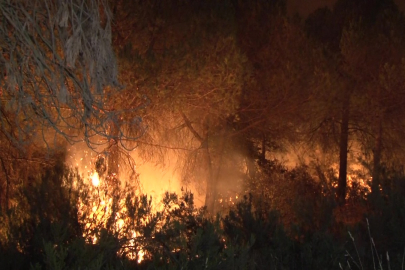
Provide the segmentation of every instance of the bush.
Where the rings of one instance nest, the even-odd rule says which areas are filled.
[[[7,269],[66,269],[77,269],[81,268],[98,269],[114,266],[122,266],[125,261],[120,258],[117,252],[120,248],[119,239],[106,229],[95,231],[98,239],[96,244],[91,243],[84,237],[85,233],[84,225],[80,221],[78,205],[79,200],[89,195],[88,186],[84,185],[82,180],[76,172],[65,167],[62,163],[58,164],[37,177],[31,177],[29,185],[20,187],[15,205],[8,213],[3,213],[1,218],[4,238],[1,244],[5,255],[0,257],[0,269]]]
[[[356,236],[356,242],[347,236],[339,238],[326,226],[321,226],[321,204],[301,203],[302,217],[315,216],[309,219],[301,218],[296,230],[285,228],[278,211],[272,210],[270,202],[247,194],[240,202],[235,204],[225,216],[208,217],[204,208],[196,208],[191,192],[183,192],[180,196],[167,193],[163,200],[163,210],[151,213],[151,200],[146,196],[136,196],[131,187],[118,185],[111,187],[101,185],[96,188],[85,184],[76,172],[59,165],[33,178],[30,185],[19,188],[19,196],[13,199],[18,203],[10,211],[1,213],[2,237],[0,243],[0,269],[339,269],[339,262],[347,268],[347,260],[354,267],[373,270],[373,260],[388,265],[377,251],[389,252],[392,268],[400,267],[405,237],[402,228],[405,221],[405,200],[401,188],[385,189],[380,201],[375,201],[374,210],[368,214],[370,226],[364,222],[352,228],[341,226]],[[303,179],[307,175],[301,171],[293,171],[290,179]],[[108,207],[101,207],[101,201],[110,198]],[[371,232],[374,236],[375,248],[370,246]],[[95,209],[99,215],[95,219]],[[304,196],[295,202],[309,197]],[[315,205],[312,213],[309,208]],[[299,187],[306,186],[305,182]]]

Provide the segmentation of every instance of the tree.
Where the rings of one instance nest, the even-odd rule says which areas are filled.
[[[288,170],[278,158],[278,153],[286,153],[294,157],[295,153],[288,152],[294,147],[300,147],[303,137],[304,130],[311,121],[310,117],[319,116],[312,112],[318,96],[314,94],[314,89],[319,83],[318,70],[323,70],[319,66],[325,62],[319,46],[314,46],[314,42],[307,37],[300,19],[287,17],[284,1],[267,2],[257,1],[242,4],[238,13],[238,41],[242,49],[247,56],[251,67],[250,76],[245,82],[242,91],[241,100],[237,116],[234,120],[234,134],[246,158],[248,175],[246,183],[246,189],[257,197],[264,196],[280,211],[291,212],[284,200],[291,197],[293,188],[284,188],[291,183],[286,184],[286,171]],[[320,193],[314,196],[322,196]]]
[[[117,112],[109,110],[104,104],[120,86],[117,77],[117,65],[111,43],[111,29],[112,15],[107,1],[68,1],[62,0],[32,1],[21,0],[17,1],[1,1],[0,8],[2,19],[0,34],[1,46],[0,63],[1,129],[5,136],[15,145],[22,148],[29,142],[41,137],[46,144],[60,136],[72,142],[83,140],[91,147],[98,142],[96,135],[106,138],[110,136],[108,129],[109,124]]]
[[[245,58],[238,48],[235,36],[234,11],[229,1],[196,1],[188,3],[181,1],[147,1],[140,3],[123,2],[117,2],[117,33],[115,42],[120,49],[126,67],[124,82],[128,82],[133,90],[138,89],[139,95],[132,91],[131,96],[137,101],[143,94],[148,96],[151,105],[143,111],[143,121],[148,128],[141,140],[137,141],[138,151],[154,157],[167,153],[167,149],[176,151],[182,164],[184,178],[188,181],[204,182],[206,194],[206,204],[210,212],[214,214],[217,176],[224,151],[229,145],[224,136],[227,132],[227,118],[236,112],[242,83],[245,75],[244,66]],[[141,16],[130,16],[130,14],[138,14]]]
[[[108,1],[100,0],[71,1],[59,0],[33,1],[20,0],[16,1],[1,1],[0,6],[1,19],[0,34],[0,133],[2,151],[0,155],[2,179],[1,188],[2,201],[7,206],[16,181],[26,181],[29,172],[21,169],[28,161],[32,170],[40,166],[53,164],[53,156],[66,141],[71,144],[83,141],[94,150],[101,144],[108,144],[110,150],[130,139],[123,130],[124,126],[132,125],[132,129],[140,129],[140,118],[136,116],[137,107],[133,106],[125,111],[118,107],[114,107],[111,100],[116,98],[122,88],[118,81],[118,69],[113,49],[111,32],[112,16]],[[40,153],[47,150],[47,154]],[[127,117],[123,119],[124,112]]]
[[[374,169],[373,176],[374,182],[378,182],[378,171],[381,155],[382,118],[380,102],[382,98],[382,93],[376,85],[380,84],[379,81],[382,77],[381,70],[388,59],[402,59],[398,49],[387,50],[387,47],[400,47],[401,41],[388,35],[398,31],[399,19],[388,19],[388,17],[399,18],[397,9],[392,1],[373,1],[365,3],[364,1],[341,1],[336,2],[333,11],[321,9],[309,16],[306,25],[309,35],[322,44],[325,48],[325,56],[331,60],[329,65],[332,71],[335,83],[336,97],[341,110],[339,118],[330,110],[327,114],[331,115],[335,122],[340,124],[339,138],[337,140],[339,147],[339,174],[337,196],[340,202],[344,201],[346,195],[348,156],[350,141],[363,146],[369,135],[373,134],[375,144],[372,148],[374,153]],[[391,39],[393,45],[388,45],[390,40]],[[388,56],[393,54],[395,50],[396,56]],[[370,113],[370,111],[376,112],[376,114]],[[393,27],[387,25],[398,25]]]
[[[309,115],[310,122],[309,129],[310,134],[317,134],[321,135],[319,141],[323,149],[334,149],[333,145],[338,145],[339,159],[339,176],[336,194],[339,201],[344,202],[346,194],[347,179],[347,158],[349,138],[350,108],[351,99],[350,78],[343,72],[340,64],[341,58],[339,50],[339,46],[342,24],[337,18],[335,11],[331,12],[327,8],[323,8],[316,11],[307,18],[306,25],[307,32],[311,38],[318,42],[323,50],[323,64],[318,66],[319,82],[316,87],[314,93],[317,97],[315,100],[315,107],[313,103],[309,103],[311,108],[318,108]],[[330,33],[326,29],[331,29]]]
[[[389,158],[383,155],[384,150],[389,150],[390,154],[399,153],[403,147],[397,133],[403,133],[403,87],[404,83],[403,76],[405,53],[403,46],[404,42],[403,31],[405,21],[403,16],[392,2],[387,1],[386,5],[379,10],[373,22],[368,24],[360,20],[353,23],[351,27],[345,31],[345,42],[342,47],[342,51],[347,59],[348,71],[355,77],[360,89],[357,107],[359,108],[358,116],[362,122],[362,131],[365,135],[363,144],[365,156],[372,156],[372,190],[374,194],[379,192],[380,186],[381,163],[383,159],[387,162]]]
[[[347,181],[348,156],[350,137],[352,133],[353,114],[352,110],[353,96],[356,90],[356,81],[351,73],[347,71],[346,60],[346,55],[341,51],[341,47],[344,46],[344,31],[354,19],[367,14],[367,10],[362,10],[362,6],[361,1],[338,1],[335,6],[332,12],[325,8],[316,11],[307,18],[306,25],[307,33],[323,47],[325,64],[319,67],[320,80],[317,88],[324,93],[318,92],[318,97],[315,102],[319,104],[323,104],[317,112],[313,115],[312,124],[310,128],[311,132],[319,133],[329,139],[324,141],[329,149],[332,144],[337,144],[339,156],[339,173],[336,193],[337,199],[340,203],[344,203],[346,195]]]

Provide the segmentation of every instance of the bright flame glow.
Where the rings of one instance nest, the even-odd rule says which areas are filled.
[[[95,172],[90,176],[92,184],[92,185],[96,187],[99,186],[100,182],[99,176],[97,172]]]
[[[141,249],[138,254],[138,258],[137,262],[140,263],[142,261],[145,254],[143,250]]]
[[[123,219],[119,219],[117,222],[117,225],[119,229],[122,229],[124,225],[124,220]]]
[[[96,244],[99,240],[99,235],[95,233],[95,228],[105,227],[112,212],[113,203],[118,203],[118,213],[113,212],[115,216],[111,229],[119,235],[125,237],[130,248],[124,247],[118,253],[125,252],[129,259],[136,260],[139,264],[148,255],[142,245],[142,241],[136,238],[142,239],[142,235],[137,235],[136,228],[129,222],[126,214],[125,199],[121,199],[117,202],[113,201],[112,195],[114,183],[109,179],[118,178],[115,174],[106,176],[98,174],[95,170],[99,159],[99,155],[91,151],[86,150],[85,146],[78,144],[68,150],[70,153],[67,163],[77,167],[80,175],[85,175],[84,182],[88,187],[90,199],[86,202],[82,201],[79,202],[79,211],[85,225],[85,231],[83,235],[90,243]],[[175,170],[175,164],[169,163],[163,168],[157,168],[152,161],[142,165],[137,164],[136,169],[141,183],[140,192],[144,194],[153,195],[154,199],[152,203],[152,211],[160,211],[163,206],[162,200],[166,191],[180,193],[183,187],[178,174]],[[197,207],[202,206],[205,194],[194,197],[195,201]],[[124,168],[118,164],[120,171],[119,177],[125,180],[127,175]],[[148,223],[147,216],[145,220],[141,219],[140,223]],[[140,160],[135,153],[133,159]],[[194,188],[185,186],[186,191]],[[132,238],[128,234],[132,234]]]

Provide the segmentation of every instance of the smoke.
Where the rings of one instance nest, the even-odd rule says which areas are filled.
[[[122,183],[127,183],[137,188],[138,194],[145,194],[152,197],[153,206],[155,210],[160,210],[163,197],[166,192],[180,194],[184,191],[191,191],[194,195],[194,202],[196,207],[204,207],[207,185],[207,168],[204,164],[203,156],[199,154],[191,155],[184,151],[172,150],[165,150],[163,155],[152,155],[146,158],[143,152],[145,149],[137,148],[125,156],[120,156],[118,177]],[[215,187],[216,211],[227,210],[228,206],[233,205],[246,189],[246,181],[249,171],[249,161],[257,169],[256,161],[250,160],[242,153],[236,147],[228,147],[226,151],[213,153],[211,157],[212,165],[212,175]],[[317,169],[325,170],[332,169],[337,172],[337,162],[336,155],[327,155],[320,149],[316,149],[303,145],[291,145],[280,151],[266,151],[266,160],[274,160],[288,170],[300,166],[306,166],[315,179],[319,177]],[[85,143],[78,143],[68,147],[66,163],[72,167],[77,167],[81,175],[95,186],[96,163],[104,149],[101,145],[96,151],[89,149]],[[352,145],[350,150],[348,174],[350,182],[360,180],[365,187],[368,177],[366,172],[362,171],[363,167],[358,162],[358,157],[360,150]],[[131,169],[124,164],[129,157],[133,161]],[[354,175],[363,175],[360,178]],[[102,177],[98,181],[103,181]]]
[[[152,197],[154,210],[159,210],[161,201],[166,192],[172,193],[181,194],[182,190],[186,191],[191,191],[194,195],[195,206],[200,207],[204,205],[204,194],[198,191],[197,185],[194,183],[181,182],[181,173],[178,169],[178,157],[176,153],[166,153],[165,162],[160,159],[160,157],[145,159],[140,156],[136,149],[125,156],[121,156],[118,166],[119,170],[118,177],[122,184],[127,183],[138,188],[138,194],[145,194]],[[67,149],[67,155],[65,163],[72,168],[77,168],[81,176],[90,183],[94,185],[99,181],[103,181],[102,177],[96,181],[96,163],[101,156],[104,157],[103,151],[105,147],[101,146],[96,149],[91,149],[83,142],[69,146]],[[128,158],[132,158],[133,168],[127,168]],[[136,174],[136,179],[133,179],[133,169]]]
[[[182,181],[181,172],[178,168],[178,155],[175,151],[166,153],[165,162],[161,162],[160,158],[150,159],[145,161],[134,151],[131,155],[137,162],[136,170],[139,175],[139,179],[143,193],[152,196],[154,202],[159,202],[154,206],[158,208],[163,198],[163,195],[167,192],[172,193],[181,194],[182,190],[186,191],[191,191],[194,195],[194,202],[196,207],[200,207],[204,205],[204,195],[199,192],[196,183]]]

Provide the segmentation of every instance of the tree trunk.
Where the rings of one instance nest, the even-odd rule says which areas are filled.
[[[339,204],[344,204],[345,202],[347,183],[347,165],[348,147],[349,125],[349,99],[350,101],[349,93],[345,93],[342,106],[342,118],[340,130],[339,153],[339,174],[337,192],[337,199]]]
[[[378,126],[376,132],[377,133],[374,147],[373,152],[373,162],[372,183],[372,187],[371,185],[372,190],[372,194],[376,195],[379,193],[380,177],[381,165],[380,165],[382,149],[382,122],[380,117],[378,120]]]
[[[195,130],[187,116],[181,111],[179,111],[187,127],[194,136],[201,144],[200,148],[202,149],[205,161],[205,165],[207,170],[206,189],[205,205],[207,208],[207,214],[210,215],[215,213],[215,202],[217,194],[216,189],[216,185],[214,179],[214,175],[212,165],[212,160],[210,155],[208,142],[209,130],[208,124],[205,119],[203,125],[204,131],[202,136]]]
[[[381,110],[382,106],[380,103],[382,96],[382,90],[379,86],[377,89],[376,102],[377,102],[375,119],[373,119],[375,124],[374,129],[375,138],[375,142],[373,152],[373,163],[372,180],[371,187],[372,195],[373,200],[378,198],[380,182],[380,177],[381,165],[380,167],[382,148],[382,125],[383,113]]]
[[[4,172],[6,180],[5,200],[4,207],[5,205],[5,210],[8,211],[9,207],[9,196],[10,182],[8,172],[6,168],[5,164],[2,158],[0,156],[1,165],[2,163],[2,168]],[[0,194],[0,207],[1,205],[1,192]]]
[[[215,213],[215,209],[216,191],[216,187],[214,179],[213,174],[212,162],[208,147],[208,145],[206,145],[204,151],[207,169],[207,173],[208,175],[207,179],[206,192],[205,205],[207,208],[208,215],[216,214]]]
[[[218,202],[217,204],[218,198],[218,185],[220,180],[220,176],[222,167],[226,141],[226,134],[225,129],[224,127],[220,134],[219,150],[219,154],[216,159],[216,165],[217,163],[216,169],[216,173],[214,177],[213,175],[213,189],[212,191],[214,196],[213,197],[213,202],[212,213],[217,213],[218,211]]]
[[[212,160],[211,155],[209,149],[208,141],[209,137],[209,128],[208,124],[205,119],[203,125],[204,130],[203,133],[204,133],[203,138],[205,139],[203,144],[206,160],[207,176],[207,180],[206,195],[205,204],[207,208],[208,215],[212,215],[215,214],[215,206],[217,194],[216,190],[217,186],[215,182],[214,175]]]

